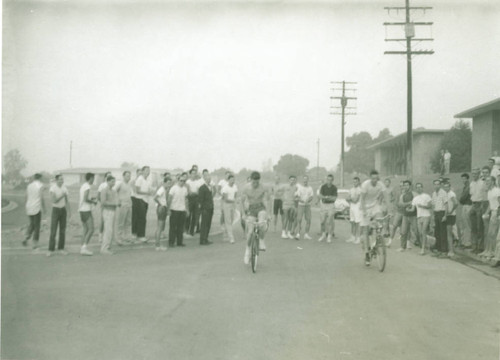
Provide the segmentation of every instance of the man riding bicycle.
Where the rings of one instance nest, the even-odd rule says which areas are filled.
[[[267,230],[267,224],[268,216],[265,205],[269,200],[269,195],[267,191],[260,183],[260,173],[255,171],[250,175],[250,183],[245,186],[242,193],[241,204],[241,213],[246,215],[246,235],[247,243],[244,258],[244,263],[248,265],[251,251],[250,246],[250,240],[254,227],[256,220],[259,224],[260,248],[261,251],[265,251],[264,237]]]
[[[375,170],[370,171],[370,179],[364,181],[361,187],[361,192],[360,203],[362,214],[360,225],[363,249],[365,253],[365,265],[370,265],[369,246],[369,229],[371,220],[375,218],[381,218],[383,215],[382,205],[384,201],[385,191],[385,186],[379,180],[379,173]]]

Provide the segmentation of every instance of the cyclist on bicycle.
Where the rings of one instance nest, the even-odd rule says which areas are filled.
[[[361,192],[360,203],[362,214],[362,218],[360,224],[363,250],[365,251],[365,265],[370,265],[369,246],[369,229],[371,220],[382,217],[383,215],[382,205],[384,201],[385,191],[385,187],[379,179],[379,173],[375,170],[370,171],[370,179],[364,181],[361,187]]]
[[[241,213],[245,214],[246,228],[246,234],[247,244],[244,257],[244,263],[248,265],[251,251],[250,248],[250,240],[254,227],[254,222],[259,221],[259,226],[260,246],[260,250],[265,251],[264,237],[267,230],[267,224],[265,224],[268,218],[265,205],[269,200],[269,195],[266,189],[260,183],[260,173],[255,171],[251,173],[250,179],[250,183],[245,186],[242,193],[241,204]]]

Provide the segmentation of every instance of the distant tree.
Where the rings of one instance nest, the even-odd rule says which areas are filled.
[[[373,144],[377,143],[390,138],[392,137],[392,134],[391,134],[389,129],[387,128],[383,128],[379,133],[377,137],[373,139]]]
[[[307,174],[311,180],[321,180],[325,179],[328,174],[328,172],[326,168],[324,167],[313,167],[307,171]]]
[[[471,170],[472,144],[472,132],[470,124],[464,120],[458,120],[449,131],[445,132],[438,148],[435,152],[431,159],[431,168],[435,173],[439,173],[441,169],[440,156],[440,149],[446,149],[451,153],[450,172],[454,173],[461,172],[466,172]]]
[[[363,132],[356,133],[351,136],[346,138],[346,144],[350,149],[344,154],[344,172],[349,172],[368,173],[374,166],[374,158],[372,150],[367,149],[367,147],[374,143],[371,135],[367,132],[363,131]]]
[[[126,170],[134,170],[138,168],[140,166],[132,162],[126,162],[126,161],[121,164],[120,168]]]
[[[22,177],[21,171],[26,168],[28,162],[23,157],[18,149],[13,149],[6,153],[3,158],[3,174],[6,181],[11,182],[18,182],[23,180],[23,175]]]
[[[298,176],[303,175],[306,173],[307,168],[309,164],[309,160],[298,155],[286,154],[281,157],[277,164],[273,166],[274,171],[282,174],[289,175],[294,175]]]

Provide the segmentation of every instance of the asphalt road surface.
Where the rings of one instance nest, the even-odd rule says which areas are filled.
[[[331,244],[300,240],[285,240],[271,232],[267,241],[268,251],[261,256],[258,272],[254,274],[242,263],[244,244],[241,238],[234,246],[216,237],[212,246],[200,247],[197,239],[187,240],[187,247],[170,249],[164,253],[154,252],[152,248],[136,250],[118,250],[117,255],[85,257],[75,254],[49,258],[20,251],[2,253],[2,281],[1,358],[6,359],[285,359],[499,359],[500,285],[498,280],[454,261],[418,255],[416,250],[400,253],[390,249],[386,271],[380,274],[375,266],[365,268],[360,247],[345,242],[348,232],[348,222],[337,221],[337,239]],[[312,234],[316,235],[318,226],[315,218]]]

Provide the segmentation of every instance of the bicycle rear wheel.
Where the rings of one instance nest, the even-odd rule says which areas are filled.
[[[258,257],[259,253],[259,237],[255,234],[252,235],[251,248],[251,264],[253,273],[255,273],[257,268]]]
[[[376,249],[377,255],[377,262],[379,271],[382,272],[384,271],[386,264],[386,257],[387,255],[385,243],[384,239],[380,236],[378,236],[377,241]]]

